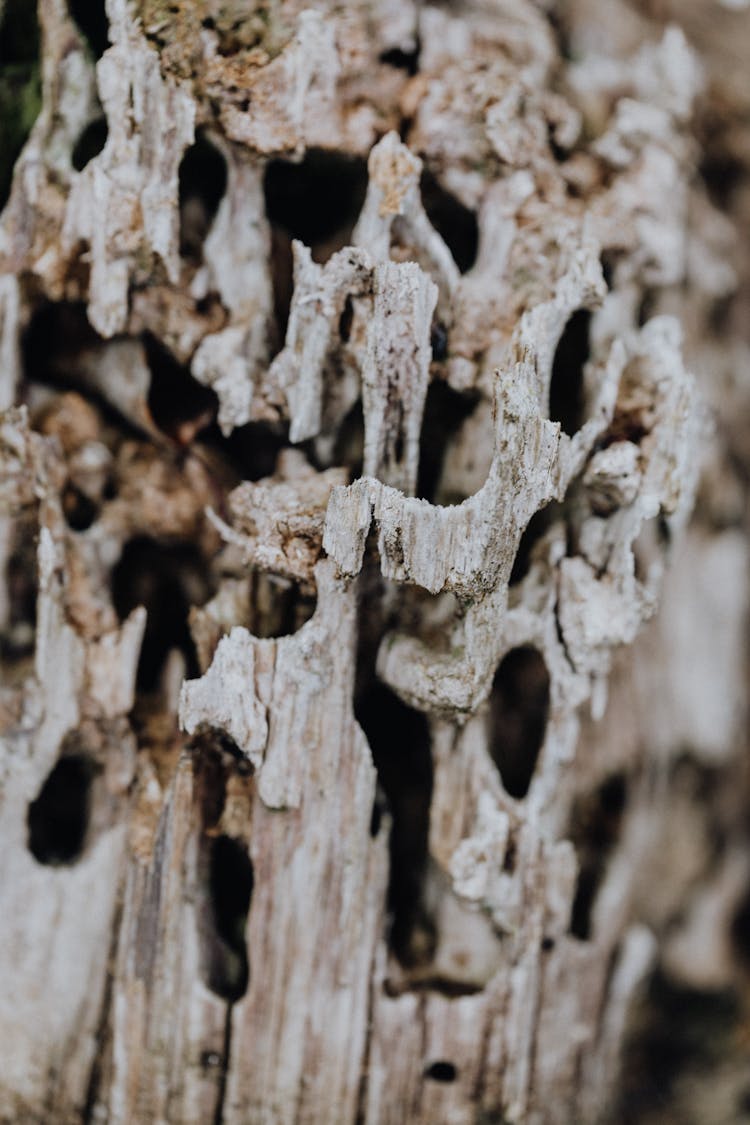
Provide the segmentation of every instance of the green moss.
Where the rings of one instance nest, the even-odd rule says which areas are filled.
[[[15,66],[0,67],[0,207],[4,207],[10,192],[14,164],[24,145],[41,108],[41,90],[40,69],[38,64],[19,64]]]
[[[0,25],[0,207],[4,206],[9,196],[14,164],[31,130],[41,108],[40,39],[35,7],[29,0],[6,0]]]

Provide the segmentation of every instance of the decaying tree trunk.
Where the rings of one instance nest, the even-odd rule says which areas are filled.
[[[460,2],[145,0],[39,0],[40,41],[23,0],[5,0],[1,37],[5,204],[0,221],[0,543],[6,580],[1,592],[0,1119],[10,1122],[332,1123],[580,1123],[616,1116],[621,1053],[650,978],[698,993],[735,986],[749,870],[742,766],[748,559],[745,539],[748,405],[747,270],[741,258],[750,143],[740,44],[750,42],[743,4],[498,0]]]

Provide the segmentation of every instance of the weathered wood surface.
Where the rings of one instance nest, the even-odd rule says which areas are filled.
[[[74,20],[62,0],[39,0],[42,106],[18,157],[0,223],[0,544],[7,580],[1,592],[0,1019],[0,1118],[9,1122],[352,1123],[594,1122],[611,1110],[626,1026],[648,973],[656,963],[693,988],[724,987],[732,978],[731,922],[749,880],[737,759],[744,709],[747,558],[741,421],[747,417],[747,344],[725,315],[743,293],[735,229],[698,176],[701,104],[741,116],[744,94],[733,66],[717,96],[715,72],[741,14],[725,10],[701,60],[680,29],[614,0],[595,16],[585,0],[435,6],[398,3],[227,5],[205,0],[115,0]],[[679,771],[711,770],[732,793],[704,814]],[[739,129],[722,142],[740,166],[748,157]],[[685,7],[686,31],[695,34],[698,3]]]

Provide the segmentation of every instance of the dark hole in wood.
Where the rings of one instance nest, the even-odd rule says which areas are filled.
[[[325,261],[336,250],[347,244],[364,201],[368,182],[366,161],[346,154],[311,148],[299,163],[278,159],[269,162],[265,174],[264,187],[267,216],[272,225],[282,229],[290,239],[298,239],[310,247],[316,261]]]
[[[224,760],[229,759],[238,772],[245,776],[252,776],[255,772],[253,764],[247,758],[236,743],[225,731],[218,728],[211,728],[209,737],[219,754],[224,756]]]
[[[227,188],[227,165],[224,157],[203,133],[199,132],[193,145],[186,150],[179,167],[180,249],[182,257],[197,263],[202,261],[203,245]]]
[[[511,875],[515,872],[517,859],[517,843],[515,838],[511,837],[508,843],[503,860],[503,871]]]
[[[437,994],[448,999],[454,999],[477,994],[483,991],[484,985],[480,983],[456,980],[436,975],[420,975],[415,977],[398,980],[391,977],[386,978],[383,983],[383,992],[389,998],[394,999],[408,992]]]
[[[428,858],[428,840],[433,774],[429,727],[425,716],[409,707],[384,685],[374,682],[355,707],[355,714],[368,740],[382,789],[388,804],[392,819],[390,842],[390,876],[388,892],[388,905],[391,918],[390,946],[400,963],[408,968],[429,963],[436,949],[434,924],[426,909],[423,890]]]
[[[344,306],[339,321],[339,335],[341,339],[345,343],[349,341],[352,327],[354,310],[353,303],[351,295],[347,295]]]
[[[431,223],[446,243],[461,273],[468,272],[476,262],[479,240],[478,224],[476,214],[462,203],[442,186],[433,174],[425,170],[422,174],[420,184],[423,205]]]
[[[219,451],[240,480],[257,481],[273,474],[280,451],[289,446],[287,425],[274,425],[262,422],[252,422],[234,429],[229,435],[223,435],[217,424],[213,423],[200,432],[197,444],[208,446]]]
[[[89,820],[90,795],[91,781],[96,771],[94,763],[88,756],[79,754],[61,757],[47,777],[37,796],[29,805],[27,815],[28,849],[38,862],[45,865],[61,865],[74,863],[82,852]]]
[[[10,686],[11,682],[20,687],[28,675],[33,674],[34,652],[36,645],[36,608],[38,588],[37,553],[37,538],[38,530],[35,516],[30,513],[11,523],[6,564],[0,571],[0,582],[5,582],[8,605],[7,619],[0,626],[0,683]]]
[[[555,126],[551,123],[548,123],[547,132],[548,142],[551,154],[556,161],[560,163],[564,162],[567,158],[570,151],[569,147],[561,145],[557,139]]]
[[[562,507],[558,502],[553,501],[533,514],[522,534],[511,571],[510,580],[510,585],[514,585],[523,580],[530,570],[534,549],[536,545],[543,537],[555,521],[562,516]]]
[[[197,432],[208,427],[217,415],[218,401],[214,391],[198,382],[153,335],[144,332],[143,341],[151,377],[148,395],[148,408],[154,423],[163,433],[180,444],[189,444]]]
[[[35,641],[36,615],[38,584],[36,556],[35,527],[31,522],[20,522],[15,529],[13,545],[5,567],[5,577],[9,609],[7,630],[0,636],[0,656],[7,661],[21,660],[33,654]]]
[[[661,512],[657,518],[657,536],[660,546],[664,551],[668,551],[672,544],[673,540],[673,534],[672,525],[667,517]]]
[[[733,945],[739,958],[746,968],[750,968],[750,886],[741,900],[733,918],[731,928],[731,934]]]
[[[68,0],[68,6],[71,15],[81,32],[85,37],[95,59],[99,59],[109,45],[109,23],[107,18],[104,0]]]
[[[371,838],[376,838],[380,831],[382,825],[383,815],[383,798],[378,792],[373,802],[370,825],[370,834]]]
[[[221,819],[226,800],[226,791],[230,765],[222,748],[217,728],[205,725],[190,740],[190,749],[194,757],[194,797],[199,808],[200,821],[203,831],[200,842],[200,854],[202,889],[210,891],[210,850],[212,842],[218,834],[217,829]],[[203,905],[209,906],[212,920],[210,893],[203,897]],[[211,934],[214,928],[211,920]]]
[[[600,256],[600,261],[603,277],[609,291],[613,288],[615,272],[619,255],[610,251],[606,251]]]
[[[271,226],[271,265],[277,344],[280,348],[285,338],[293,287],[292,239],[298,239],[310,247],[313,259],[320,263],[327,261],[333,253],[350,243],[351,235],[365,199],[368,181],[366,160],[311,147],[300,162],[277,159],[269,162],[264,179],[266,213]]]
[[[15,662],[20,662],[34,656],[35,638],[34,627],[29,623],[22,623],[0,633],[0,661],[4,662],[6,666],[11,665]]]
[[[73,531],[83,531],[88,529],[95,521],[99,513],[98,505],[89,497],[69,481],[64,489],[61,497],[63,514],[68,525]]]
[[[158,690],[162,671],[170,651],[177,648],[185,657],[187,677],[196,677],[199,673],[196,652],[188,626],[189,606],[204,603],[212,591],[205,564],[197,548],[189,543],[163,544],[149,537],[139,536],[127,543],[112,573],[112,597],[114,607],[121,621],[137,606],[144,606],[148,612],[137,672],[137,686],[140,691],[151,692]]]
[[[393,459],[395,464],[399,465],[402,463],[404,454],[404,440],[403,429],[399,428],[396,435],[393,447]],[[401,413],[401,419],[404,417]]]
[[[312,617],[315,611],[317,600],[313,594],[306,593],[297,582],[264,573],[254,575],[255,585],[251,620],[248,624],[252,633],[261,638],[276,638],[294,634]]]
[[[216,824],[220,816],[225,794],[225,779],[231,772],[248,778],[254,775],[255,769],[251,761],[247,758],[234,740],[223,729],[202,723],[197,731],[188,742],[189,749],[195,754],[201,756],[201,768],[204,776],[209,775],[213,769],[214,783],[213,788],[218,791],[217,803],[212,816],[210,808],[204,807],[204,823]],[[206,766],[206,760],[212,764],[210,768]],[[205,784],[202,791],[205,798],[206,792]]]
[[[431,346],[432,358],[435,362],[442,362],[447,358],[448,352],[448,332],[444,325],[440,322],[434,322],[431,327],[430,344]]]
[[[356,479],[362,476],[364,453],[364,418],[362,402],[360,398],[346,414],[338,430],[333,455],[333,461],[335,465],[346,466],[350,472],[351,479]]]
[[[74,146],[71,157],[73,168],[80,172],[95,157],[104,149],[108,135],[108,125],[105,117],[100,117],[86,126],[79,136]]]
[[[559,422],[563,431],[571,436],[577,432],[583,423],[585,406],[583,373],[585,365],[589,358],[589,340],[591,313],[588,309],[578,309],[569,319],[558,343],[553,362],[549,398],[549,417],[554,422]]]
[[[719,337],[724,337],[738,330],[735,326],[735,313],[737,305],[734,293],[719,297],[712,303],[709,315],[710,332]]]
[[[35,5],[27,0],[5,0],[0,21],[0,66],[5,67],[13,64],[38,62],[40,43],[39,27]]]
[[[713,204],[721,210],[726,211],[731,207],[736,194],[747,178],[746,166],[743,160],[726,151],[712,151],[709,140],[708,151],[699,164],[699,170]]]
[[[655,289],[649,288],[644,291],[641,301],[638,306],[636,317],[637,326],[642,327],[655,315],[658,304],[658,295]]]
[[[526,797],[545,735],[549,706],[550,678],[544,659],[538,649],[524,646],[510,651],[501,662],[494,677],[489,709],[490,751],[507,794],[517,799]]]
[[[671,531],[668,523],[664,516],[660,514],[645,521],[632,545],[635,578],[641,583],[647,583],[653,565],[667,550],[671,541]]]
[[[142,437],[142,431],[122,415],[90,382],[86,370],[86,353],[96,353],[107,347],[107,342],[100,337],[89,323],[84,302],[60,302],[42,301],[35,310],[21,337],[21,352],[25,379],[64,391],[74,390],[83,395],[96,406],[106,422],[110,422],[122,432],[137,437]]]
[[[40,37],[35,4],[27,0],[7,0],[0,11],[0,209],[5,205],[10,193],[14,165],[27,139],[41,106],[40,49]]]
[[[675,1083],[686,1078],[693,1080],[696,1074],[715,1074],[731,1054],[736,1057],[741,1002],[738,990],[700,990],[686,988],[657,970],[651,979],[639,1008],[637,1025],[626,1044],[618,1104],[613,1106],[615,1122],[672,1121],[671,1115],[664,1116],[665,1107],[670,1106]]]
[[[543,952],[549,952],[553,950],[555,946],[555,940],[550,937],[543,937],[541,944],[541,948]]]
[[[271,224],[271,243],[270,266],[273,296],[273,304],[275,325],[273,343],[275,352],[281,349],[285,340],[289,317],[293,290],[293,256],[291,239],[285,230]]]
[[[245,994],[249,980],[249,962],[245,935],[254,882],[253,867],[246,848],[240,841],[226,835],[220,835],[211,839],[209,844],[208,869],[211,912],[214,933],[207,952],[207,984],[211,991],[234,1003]]]
[[[478,400],[476,396],[457,392],[440,379],[432,380],[429,385],[425,402],[420,439],[420,451],[416,493],[418,497],[434,502],[448,445],[458,432],[466,419],[476,407]],[[460,503],[465,497],[445,497],[446,502]]]
[[[196,300],[195,305],[196,312],[201,316],[209,318],[214,314],[214,310],[219,310],[220,313],[223,309],[221,299],[218,293],[214,291],[211,291],[204,296]]]
[[[554,7],[549,10],[545,10],[545,14],[559,49],[561,56],[570,61],[575,57],[570,45],[570,19],[567,13],[564,14]],[[504,1125],[501,1121],[497,1125]]]
[[[76,381],[70,377],[66,379],[64,373],[79,352],[102,342],[87,320],[85,305],[81,302],[57,302],[43,301],[35,310],[21,336],[21,349],[26,379],[57,386],[67,386],[76,385]]]
[[[413,76],[418,72],[419,66],[419,60],[420,46],[418,41],[412,50],[407,50],[397,47],[390,48],[382,52],[379,56],[379,61],[394,68],[401,69],[411,76]]]
[[[457,1074],[457,1069],[455,1065],[449,1061],[439,1060],[430,1064],[425,1068],[424,1073],[425,1078],[444,1083],[450,1083],[456,1080]]]
[[[570,837],[576,848],[579,866],[579,872],[571,916],[570,931],[573,936],[586,940],[590,938],[592,912],[597,893],[605,873],[608,860],[619,838],[627,797],[627,784],[624,775],[618,773],[611,776],[594,793],[575,801]]]

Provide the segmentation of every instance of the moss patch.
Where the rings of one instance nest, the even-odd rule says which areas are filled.
[[[29,0],[6,0],[0,25],[0,207],[4,206],[9,196],[14,166],[41,108],[40,39],[35,7]]]

